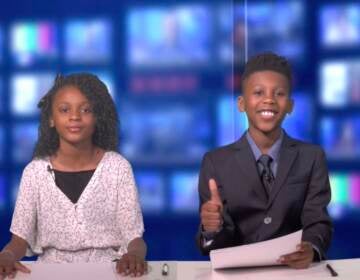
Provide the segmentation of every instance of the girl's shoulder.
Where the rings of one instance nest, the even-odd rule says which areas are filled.
[[[50,167],[48,158],[34,158],[25,166],[24,171],[28,171],[26,172],[33,171],[31,172],[35,171],[39,172],[43,171],[47,171],[48,167]]]
[[[104,160],[105,164],[112,166],[121,166],[129,168],[131,166],[128,160],[123,156],[119,153],[115,151],[106,151],[104,155]]]

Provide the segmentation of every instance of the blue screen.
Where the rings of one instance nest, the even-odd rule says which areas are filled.
[[[275,1],[270,3],[266,2],[255,2],[249,1],[247,7],[247,17],[248,53],[249,57],[263,51],[272,51],[287,57],[298,61],[304,57],[304,9],[302,1]],[[244,17],[244,5],[235,5],[234,15],[235,19],[239,18],[240,23]]]
[[[192,66],[207,63],[210,58],[210,37],[212,24],[210,11],[206,6],[198,5],[190,5],[188,6],[160,7],[133,9],[129,14],[127,19],[128,45],[128,52],[129,62],[131,66],[181,66],[185,65]]]
[[[37,73],[31,72],[33,73],[16,74],[12,77],[11,82],[11,112],[16,116],[29,116],[39,114],[40,110],[36,107],[41,98],[46,94],[53,84],[55,74],[51,73]]]
[[[143,211],[144,215],[151,214],[158,214],[165,210],[166,195],[165,190],[165,183],[164,178],[161,173],[154,171],[136,171],[135,174],[136,181],[138,188],[141,206]]]
[[[189,214],[196,213],[199,207],[198,184],[198,171],[178,171],[173,173],[170,180],[172,182],[170,183],[171,193],[170,204],[173,211],[182,214]]]
[[[58,33],[55,23],[43,21],[41,22],[21,22],[11,25],[11,51],[13,56],[14,62],[21,66],[27,66],[41,62],[53,62],[58,56]]]
[[[320,39],[323,46],[332,48],[339,47],[354,47],[359,45],[360,41],[360,4],[348,3],[346,4],[338,4],[328,5],[324,7],[320,10]]]
[[[349,105],[360,105],[360,81],[359,77],[360,73],[360,60],[336,60],[332,61],[329,61],[321,65],[320,72],[320,88],[321,86],[320,99],[322,104],[327,107],[343,107]]]
[[[98,19],[93,20],[72,20],[67,22],[65,26],[65,57],[68,63],[78,64],[97,63],[102,63],[109,62],[112,57],[112,28],[110,23],[108,20]]]
[[[13,160],[17,163],[26,163],[30,161],[32,157],[33,152],[38,135],[38,123],[37,122],[33,123],[18,123],[14,126],[13,131],[13,142],[12,149]]]
[[[126,103],[123,107],[120,118],[123,125],[124,136],[121,140],[121,149],[124,154],[134,162],[139,163],[164,164],[174,163],[194,163],[198,162],[209,147],[208,143],[210,132],[210,126],[206,109],[202,104],[198,105],[194,104],[175,104],[171,103],[167,106],[164,104],[160,107],[155,104],[142,107],[142,106]]]
[[[353,159],[358,159],[360,155],[360,116],[351,118],[341,117],[324,117],[321,121],[320,134],[321,132],[321,141],[322,145],[325,149],[329,158],[346,160]]]

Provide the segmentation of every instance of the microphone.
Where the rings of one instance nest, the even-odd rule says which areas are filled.
[[[47,170],[50,174],[51,173],[55,170],[53,169],[52,169],[50,165],[47,165]]]

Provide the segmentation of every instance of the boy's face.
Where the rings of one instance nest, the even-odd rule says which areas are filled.
[[[287,78],[282,74],[272,71],[266,71],[253,72],[244,82],[243,87],[243,95],[238,97],[238,107],[240,111],[246,113],[249,121],[249,128],[250,132],[260,132],[263,134],[275,133],[280,131],[283,119],[287,113],[291,113],[293,106],[293,102],[290,97],[290,87]]]

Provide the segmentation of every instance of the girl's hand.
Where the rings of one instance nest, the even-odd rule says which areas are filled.
[[[144,258],[138,256],[132,253],[127,253],[122,256],[120,260],[117,261],[116,267],[116,271],[120,274],[124,275],[125,276],[129,275],[132,277],[137,277],[141,276],[146,273],[147,273],[147,263]]]
[[[15,259],[14,255],[11,252],[7,251],[2,251],[4,252],[0,252],[0,280],[2,280],[6,278],[7,277],[11,278],[9,279],[15,278],[17,271],[20,271],[26,273],[30,273],[30,270]]]

